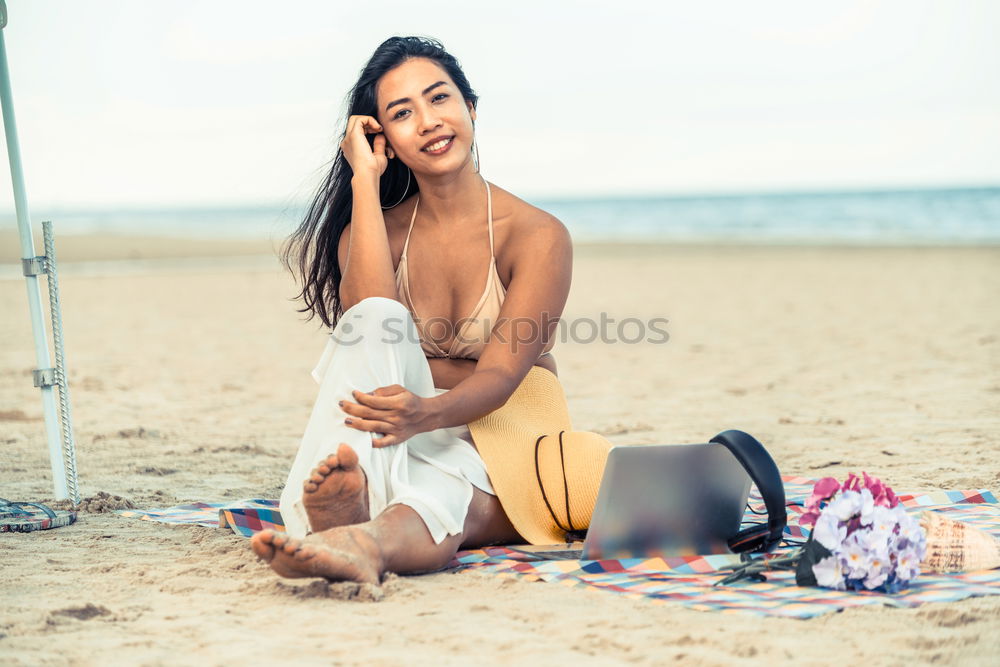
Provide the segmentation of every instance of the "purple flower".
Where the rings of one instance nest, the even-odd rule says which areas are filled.
[[[859,540],[856,534],[848,537],[845,541],[841,552],[842,564],[847,573],[848,578],[860,579],[866,576],[870,559],[869,554],[863,543]]]
[[[918,563],[926,556],[926,534],[924,530],[916,519],[903,511],[901,506],[893,509],[898,512],[898,521],[899,531],[897,537],[897,543],[900,549],[908,549],[912,551],[917,559]]]
[[[864,586],[869,589],[873,589],[883,584],[891,573],[891,563],[887,554],[873,553],[868,563],[867,572],[864,581]]]
[[[896,556],[895,571],[896,577],[904,582],[908,582],[916,577],[920,571],[920,559],[917,548],[911,548],[898,551]]]

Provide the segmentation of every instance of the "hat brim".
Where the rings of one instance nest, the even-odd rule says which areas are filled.
[[[515,529],[528,542],[534,544],[553,544],[565,541],[565,533],[551,516],[567,517],[567,501],[572,510],[571,517],[584,517],[589,522],[610,444],[601,436],[591,433],[573,433],[565,395],[557,377],[549,371],[535,365],[503,406],[468,425],[470,432],[503,508]],[[545,446],[539,448],[536,468],[536,443],[544,435]],[[564,432],[564,448],[557,443],[560,432]],[[587,525],[572,525],[575,530]],[[542,491],[542,485],[548,492],[547,498]],[[564,527],[569,522],[561,518]]]

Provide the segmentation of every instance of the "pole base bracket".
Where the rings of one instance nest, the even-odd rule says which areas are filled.
[[[35,276],[48,273],[48,256],[39,256],[32,258],[22,258],[22,271],[24,276]]]

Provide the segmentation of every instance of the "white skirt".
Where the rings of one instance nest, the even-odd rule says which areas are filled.
[[[403,443],[381,448],[372,448],[372,440],[382,436],[345,426],[346,413],[337,406],[340,399],[355,402],[351,390],[369,391],[397,383],[420,397],[433,397],[449,390],[436,388],[411,315],[398,300],[370,296],[346,311],[333,331],[312,376],[320,385],[318,396],[280,499],[280,511],[288,534],[303,538],[311,529],[302,501],[303,483],[320,461],[346,443],[356,451],[367,478],[370,515],[374,518],[391,504],[404,504],[414,509],[425,523],[435,543],[462,532],[474,486],[495,496],[484,463],[474,446],[467,426],[444,428],[415,435]]]

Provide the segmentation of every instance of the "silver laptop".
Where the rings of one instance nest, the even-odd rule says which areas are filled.
[[[509,549],[545,559],[575,559],[592,560],[616,558],[699,555],[731,553],[726,542],[739,530],[747,502],[751,480],[744,468],[724,445],[712,444],[615,446],[610,451],[587,535],[581,547],[580,542],[549,545],[512,545]]]

